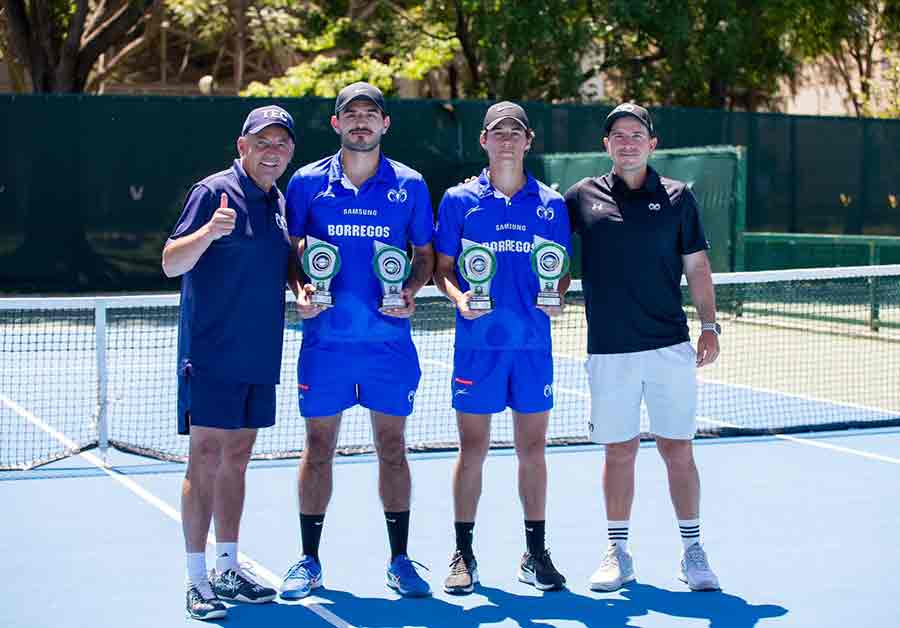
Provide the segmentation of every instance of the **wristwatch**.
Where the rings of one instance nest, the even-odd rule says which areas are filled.
[[[702,322],[700,327],[701,333],[705,331],[711,331],[717,336],[721,336],[721,326],[716,322]]]

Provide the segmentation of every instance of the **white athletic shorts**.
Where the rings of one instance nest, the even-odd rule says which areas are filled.
[[[649,417],[649,430],[652,434],[671,439],[692,439],[696,430],[697,389],[696,370],[696,353],[689,341],[655,350],[616,354],[590,354],[585,364],[588,375],[591,398],[591,413],[589,423],[589,438],[597,444],[627,442],[641,433],[641,402],[643,398]]]

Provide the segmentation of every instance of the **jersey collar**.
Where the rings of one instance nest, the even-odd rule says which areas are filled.
[[[647,165],[647,175],[642,186],[636,190],[630,190],[624,180],[614,173],[612,170],[604,176],[611,191],[619,193],[643,191],[654,193],[660,185],[660,179],[659,175],[653,168]]]
[[[496,190],[492,184],[488,175],[489,168],[484,168],[481,173],[478,179],[479,193],[479,197],[482,198],[495,196],[504,197],[502,193]],[[526,171],[526,184],[517,192],[515,196],[539,196],[539,190],[537,181],[530,173]]]
[[[379,165],[373,177],[366,181],[364,185],[370,182],[375,183],[384,183],[388,185],[394,185],[397,180],[396,173],[383,153],[380,153]],[[332,156],[328,171],[328,177],[329,183],[340,183],[344,176],[343,168],[341,158],[342,150],[339,150],[336,154]]]
[[[233,163],[232,169],[236,176],[245,198],[248,201],[259,201],[265,199],[277,199],[279,195],[277,185],[273,185],[267,193],[260,188],[248,175],[242,166],[240,159],[235,159]]]

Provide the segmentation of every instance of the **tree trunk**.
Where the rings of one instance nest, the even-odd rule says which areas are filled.
[[[235,91],[238,92],[242,89],[244,81],[246,54],[247,30],[247,20],[248,0],[232,0],[231,4],[231,8],[235,25],[235,45],[234,64],[233,68],[234,72],[234,81]]]

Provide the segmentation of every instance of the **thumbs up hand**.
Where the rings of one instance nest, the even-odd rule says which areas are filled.
[[[206,226],[208,232],[214,241],[229,234],[234,230],[236,219],[236,211],[228,207],[228,198],[226,193],[221,193],[220,206],[216,210]]]

